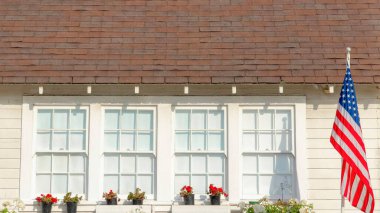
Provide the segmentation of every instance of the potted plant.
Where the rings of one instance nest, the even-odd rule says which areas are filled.
[[[69,192],[64,196],[63,202],[66,203],[67,208],[67,212],[70,213],[76,213],[77,211],[77,206],[78,202],[82,199],[82,196],[75,195],[74,197],[71,197],[72,193],[70,192]]]
[[[183,197],[184,200],[184,204],[187,205],[194,205],[194,199],[193,188],[190,186],[185,186],[187,185],[183,186],[180,192],[180,196]]]
[[[36,200],[38,203],[42,203],[42,213],[51,213],[52,206],[53,204],[58,202],[58,199],[54,197],[50,194],[45,194],[47,195],[41,194],[40,196],[36,198]]]
[[[116,193],[111,190],[108,193],[104,192],[103,194],[103,198],[105,198],[107,205],[117,205],[118,200],[117,195],[117,193]]]
[[[145,192],[142,192],[140,188],[136,188],[134,193],[130,192],[127,199],[130,200],[132,200],[132,204],[135,205],[143,205],[143,201],[145,198]]]
[[[14,202],[8,201],[4,201],[2,204],[3,209],[0,210],[1,213],[19,213],[20,210],[24,210],[25,206],[23,202],[21,200],[17,199],[16,199],[12,201]]]
[[[228,197],[228,194],[224,191],[222,187],[219,188],[214,186],[215,185],[211,184],[210,183],[209,190],[208,194],[210,195],[210,199],[211,205],[220,205],[220,199],[221,195],[225,195],[223,196]]]

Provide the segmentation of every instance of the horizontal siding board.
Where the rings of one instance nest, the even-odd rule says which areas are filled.
[[[6,169],[0,168],[0,178],[8,178],[12,179],[19,178],[20,173],[19,169]]]
[[[21,129],[0,129],[0,139],[17,139],[21,138]]]
[[[0,178],[0,189],[18,189],[19,187],[19,179],[4,179]]]
[[[335,149],[331,148],[332,149],[308,149],[307,152],[307,158],[312,159],[335,159],[339,158],[340,159],[341,157],[337,151]],[[366,149],[367,155],[367,159],[380,159],[380,150],[378,149],[368,149],[367,151]]]
[[[15,118],[0,118],[0,129],[10,129],[21,128],[21,119]]]
[[[20,159],[0,159],[0,169],[19,169],[20,167]]]
[[[19,159],[20,157],[20,149],[0,149],[0,159]]]
[[[333,118],[335,117],[336,109],[320,109],[316,110],[312,109],[307,109],[306,113],[306,117],[309,118],[316,118],[320,119],[321,118]],[[366,118],[370,119],[376,117],[377,113],[377,109],[366,109],[364,110],[359,108],[359,114],[361,119]]]
[[[307,119],[306,126],[307,129],[330,129],[330,131],[332,127],[334,122],[334,118],[320,118],[322,119],[317,118],[313,118],[311,119]],[[360,120],[361,125],[362,129],[377,129],[379,128],[378,123],[378,119],[376,118],[365,118]]]
[[[332,147],[331,142],[330,144],[329,139],[315,139],[309,138],[307,141],[306,145],[308,149],[318,148],[323,149],[331,149]],[[364,143],[367,150],[370,149],[380,149],[380,141],[378,138],[374,138],[370,139],[366,138],[365,140],[364,138]]]
[[[19,108],[0,108],[0,118],[3,119],[21,119],[21,107]]]
[[[329,139],[331,135],[331,129],[307,129],[307,138],[316,139]],[[376,139],[378,138],[379,130],[377,129],[364,129],[363,128],[362,133],[364,140],[369,139]]]

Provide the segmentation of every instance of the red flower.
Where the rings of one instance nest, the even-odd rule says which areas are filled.
[[[51,194],[47,194],[46,196],[47,198],[51,198],[53,196]]]
[[[58,199],[57,198],[53,198],[51,199],[52,203],[57,203]]]
[[[192,191],[192,187],[191,186],[187,186],[186,189],[187,192],[191,192]]]
[[[39,197],[36,198],[37,202],[41,202],[41,198]]]

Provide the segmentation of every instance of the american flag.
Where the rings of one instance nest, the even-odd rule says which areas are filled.
[[[342,157],[341,184],[341,194],[348,199],[351,205],[367,213],[372,213],[374,210],[374,196],[370,181],[370,176],[367,163],[365,146],[362,139],[362,134],[357,104],[357,100],[354,85],[351,74],[349,64],[347,66],[346,73],[341,92],[338,106],[331,136],[329,140]]]

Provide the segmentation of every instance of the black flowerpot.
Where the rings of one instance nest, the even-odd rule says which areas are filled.
[[[132,202],[133,205],[143,205],[143,199],[133,199]]]
[[[220,196],[211,196],[210,194],[210,199],[211,205],[220,205],[220,197],[222,196],[218,195]]]
[[[107,205],[117,205],[117,197],[115,197],[111,199],[106,199]]]
[[[194,205],[194,194],[191,194],[187,196],[184,196],[184,204],[187,205]]]
[[[67,207],[67,213],[76,213],[77,211],[77,203],[75,202],[68,202],[66,203]]]
[[[42,213],[51,213],[52,207],[52,203],[46,203],[42,202]]]

